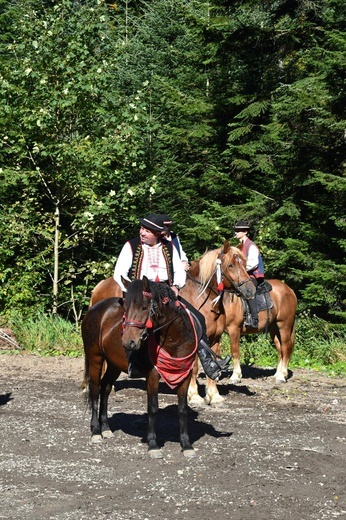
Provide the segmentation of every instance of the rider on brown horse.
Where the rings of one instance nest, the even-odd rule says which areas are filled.
[[[143,218],[139,219],[141,225],[139,235],[125,243],[119,255],[114,271],[114,278],[123,291],[127,291],[122,282],[121,277],[129,280],[142,279],[144,274],[150,281],[167,282],[176,294],[185,285],[186,273],[177,250],[172,242],[162,240],[162,232],[166,231],[160,215],[150,214]],[[198,354],[205,372],[210,379],[216,379],[221,375],[221,371],[228,364],[228,360],[218,360],[211,354],[203,316],[194,309],[194,315],[198,315],[199,321],[202,321],[202,335],[198,347]],[[136,360],[133,352],[129,359],[129,377],[142,377],[140,367],[136,365]]]
[[[263,261],[258,246],[248,238],[248,234],[250,227],[246,221],[242,220],[235,225],[235,236],[239,241],[238,248],[243,252],[246,257],[246,269],[250,276],[256,288],[264,282],[264,270]],[[258,326],[258,312],[256,298],[247,301],[251,314],[245,323],[246,327],[257,328]]]

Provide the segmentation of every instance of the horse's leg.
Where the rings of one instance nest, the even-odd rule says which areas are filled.
[[[216,405],[224,402],[225,399],[219,393],[219,392],[216,381],[211,379],[208,377],[206,377],[206,393],[205,400],[206,404],[211,405]],[[220,342],[215,342],[213,346],[213,349],[217,355],[220,355]]]
[[[242,372],[240,362],[240,327],[236,323],[228,327],[228,332],[230,339],[230,344],[231,354],[233,361],[233,372],[231,377],[229,381],[230,384],[237,384],[241,383],[242,377]]]
[[[274,322],[269,329],[271,337],[273,341],[278,352],[278,363],[276,371],[274,377],[277,383],[285,383],[288,378],[288,366],[293,349],[294,339],[294,332],[291,327],[283,326],[279,327],[278,323]]]
[[[177,391],[178,401],[178,410],[180,430],[180,443],[185,457],[192,458],[196,455],[194,450],[191,444],[188,432],[188,408],[187,399],[188,389],[190,381],[190,376],[179,386]]]
[[[198,372],[198,357],[197,355],[194,363],[190,382],[187,396],[189,405],[192,406],[200,406],[205,404],[205,402],[203,398],[199,395],[198,388],[197,380]]]
[[[158,395],[159,381],[160,377],[156,369],[152,369],[149,374],[147,380],[147,401],[148,423],[147,439],[149,456],[152,458],[162,458],[162,453],[157,442],[156,433],[156,421],[158,410]]]
[[[91,405],[92,416],[90,425],[91,431],[91,441],[94,443],[101,442],[102,439],[101,434],[101,428],[99,420],[99,405],[100,383],[103,360],[101,356],[98,356],[93,359],[93,363],[89,361],[89,401]]]
[[[101,432],[102,438],[113,438],[113,433],[110,429],[108,421],[108,401],[110,392],[115,381],[119,376],[121,372],[118,368],[112,367],[107,364],[107,369],[102,378],[101,383],[100,409],[99,416],[99,421]]]

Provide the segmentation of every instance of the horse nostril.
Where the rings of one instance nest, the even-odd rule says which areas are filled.
[[[249,300],[253,295],[251,289],[247,289],[246,295]]]
[[[131,340],[130,341],[128,347],[130,350],[134,350],[136,348],[137,344],[133,339]]]

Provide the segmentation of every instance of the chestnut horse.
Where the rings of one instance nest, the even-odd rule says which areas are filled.
[[[229,382],[234,385],[241,382],[242,374],[240,362],[240,337],[244,334],[251,334],[268,331],[274,343],[278,353],[278,364],[274,377],[278,383],[286,382],[288,375],[288,365],[293,350],[295,335],[295,316],[297,304],[297,299],[293,290],[280,280],[273,279],[267,280],[273,289],[269,292],[273,308],[260,310],[258,314],[259,323],[257,328],[247,329],[244,324],[244,299],[239,290],[225,287],[222,296],[214,306],[218,282],[214,265],[215,253],[206,258],[202,256],[200,260],[192,263],[187,282],[180,294],[198,308],[205,315],[210,342],[216,346],[215,350],[219,354],[221,336],[223,332],[227,332],[230,338],[231,354],[233,361],[233,372]],[[207,378],[205,403],[210,404],[216,404],[225,400],[220,395],[217,388],[216,382]],[[195,366],[189,389],[189,404],[203,404],[203,399],[199,396],[196,378],[198,372]],[[201,297],[201,285],[204,289],[205,298]]]
[[[162,454],[156,439],[155,425],[158,408],[158,396],[160,377],[172,388],[176,389],[178,397],[178,410],[180,429],[180,442],[184,455],[191,458],[195,455],[187,430],[188,409],[187,404],[187,395],[198,344],[197,337],[193,321],[183,305],[176,298],[173,291],[166,284],[149,281],[145,276],[142,280],[136,280],[128,284],[125,300],[118,298],[103,299],[89,309],[82,322],[82,333],[85,356],[85,380],[89,387],[89,399],[92,411],[91,425],[92,443],[114,436],[109,427],[107,412],[109,394],[114,383],[122,371],[126,372],[128,367],[125,349],[131,352],[136,350],[139,363],[147,381],[148,432],[147,437],[149,455],[154,458],[161,458]],[[105,360],[107,368],[102,376]]]

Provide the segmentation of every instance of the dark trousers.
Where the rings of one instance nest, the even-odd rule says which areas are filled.
[[[252,316],[254,320],[257,320],[258,316],[258,310],[257,306],[256,297],[254,299],[250,300],[247,301]],[[257,292],[257,288],[262,282],[263,284],[264,278],[262,277],[258,278],[252,277],[251,276],[251,280],[255,286]]]

